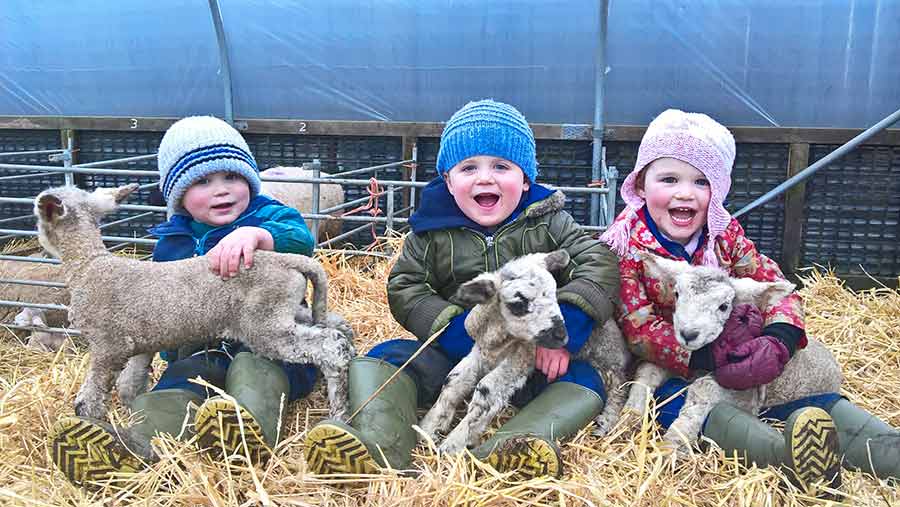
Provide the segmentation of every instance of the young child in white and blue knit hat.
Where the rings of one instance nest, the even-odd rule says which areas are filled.
[[[410,467],[410,450],[415,444],[416,407],[426,407],[434,402],[450,370],[470,351],[474,343],[463,325],[470,309],[453,298],[458,287],[481,273],[497,269],[510,260],[526,254],[566,249],[572,262],[559,276],[558,298],[569,340],[564,349],[537,348],[535,375],[513,401],[524,408],[473,454],[502,470],[515,470],[526,475],[560,475],[562,463],[555,440],[574,434],[594,418],[603,407],[606,396],[601,376],[586,362],[569,360],[585,343],[594,326],[612,317],[619,289],[617,259],[606,246],[589,238],[563,209],[564,195],[536,183],[538,168],[534,136],[523,115],[511,105],[485,99],[466,105],[450,117],[442,133],[436,168],[439,175],[423,189],[420,206],[410,220],[412,230],[388,279],[388,297],[393,318],[422,341],[449,324],[432,347],[425,349],[347,424],[329,419],[309,430],[306,448],[309,468],[316,473],[371,473],[388,465],[398,470]],[[359,407],[418,350],[421,341],[396,339],[376,345],[365,357],[354,358],[350,367],[351,409]]]
[[[276,363],[252,353],[236,341],[210,343],[206,349],[169,351],[161,355],[169,362],[156,387],[132,401],[132,410],[141,414],[140,422],[126,428],[114,428],[103,422],[75,417],[60,419],[51,434],[54,461],[73,483],[82,484],[142,469],[145,463],[135,457],[132,450],[146,459],[156,458],[149,441],[158,432],[188,438],[195,429],[200,446],[214,455],[246,454],[263,461],[277,442],[283,400],[295,400],[311,392],[318,371],[310,365]],[[187,117],[174,123],[165,134],[158,149],[159,187],[166,201],[169,220],[150,231],[160,238],[153,252],[154,261],[171,261],[200,255],[208,257],[211,270],[226,279],[252,267],[253,252],[260,249],[311,256],[315,242],[298,211],[260,193],[259,169],[245,140],[233,127],[215,117]],[[239,406],[218,396],[212,397],[206,388],[189,380],[198,376],[232,396]],[[189,406],[199,407],[193,420],[188,419]],[[204,301],[183,301],[183,305],[203,305]]]

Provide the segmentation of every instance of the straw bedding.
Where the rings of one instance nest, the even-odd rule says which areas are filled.
[[[467,457],[437,459],[426,446],[418,448],[414,464],[422,470],[415,478],[391,474],[323,479],[308,475],[303,456],[303,439],[306,431],[326,414],[326,401],[321,387],[308,398],[291,405],[285,416],[284,437],[273,458],[263,467],[249,467],[238,457],[227,463],[213,462],[198,453],[194,446],[166,438],[156,440],[164,459],[145,472],[88,491],[71,486],[53,466],[45,440],[48,430],[59,416],[72,414],[74,398],[88,363],[84,348],[71,339],[59,353],[43,353],[25,349],[9,330],[0,333],[0,505],[172,505],[183,506],[308,505],[368,506],[519,505],[739,506],[824,505],[825,501],[803,497],[785,483],[778,470],[745,468],[713,449],[676,464],[659,448],[660,434],[649,420],[624,423],[604,440],[591,436],[587,429],[562,446],[567,472],[562,480],[514,481]],[[833,275],[810,272],[803,293],[807,303],[807,328],[832,348],[847,377],[844,394],[892,424],[900,425],[900,292],[885,289],[856,293],[846,290]],[[390,263],[378,258],[351,258],[335,254],[320,257],[331,277],[330,308],[347,316],[356,331],[358,350],[364,351],[385,338],[408,336],[389,316],[384,288]],[[839,499],[846,504],[900,506],[900,489],[859,473],[846,472]],[[120,408],[112,416],[121,420],[128,413]],[[156,374],[164,365],[155,363]]]

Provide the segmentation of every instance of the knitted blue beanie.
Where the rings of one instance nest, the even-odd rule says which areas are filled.
[[[536,146],[533,133],[523,115],[515,108],[507,104],[488,99],[469,103],[452,115],[442,133],[437,161],[437,173],[443,175],[458,163],[470,157],[482,155],[501,157],[518,165],[530,182],[534,182],[537,176]]]
[[[240,134],[226,122],[212,116],[198,116],[184,118],[174,123],[166,132],[159,146],[157,159],[160,176],[159,187],[166,201],[169,215],[178,214],[184,215],[188,214],[181,204],[181,200],[187,190],[194,182],[215,172],[229,172],[239,174],[248,182],[251,199],[260,193],[261,182],[257,165],[246,142]]]

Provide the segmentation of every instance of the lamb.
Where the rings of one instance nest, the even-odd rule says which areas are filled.
[[[12,316],[13,324],[25,326],[32,325],[42,327],[65,327],[68,323],[64,311],[36,309],[32,308],[0,307],[0,322],[8,322]],[[69,300],[68,291],[62,288],[58,288],[13,284],[3,285],[3,298],[10,301],[67,305]],[[62,278],[59,266],[54,265],[4,260],[0,262],[0,278],[54,282],[61,282]],[[65,335],[36,330],[28,337],[27,346],[34,349],[54,351],[58,350],[66,339]],[[42,257],[41,253],[31,254],[31,257]]]
[[[474,391],[466,415],[439,446],[439,451],[453,453],[478,443],[490,422],[507,404],[515,392],[523,386],[535,366],[535,349],[537,344],[549,348],[560,348],[567,342],[567,336],[556,298],[557,284],[551,272],[564,269],[569,261],[569,254],[562,249],[548,254],[530,254],[509,262],[497,271],[480,275],[458,288],[457,297],[466,303],[475,304],[464,324],[475,342],[473,349],[449,374],[439,398],[420,423],[422,430],[432,438],[450,428],[456,406]],[[586,360],[602,375],[610,391],[605,408],[595,420],[599,433],[605,433],[615,425],[625,401],[625,391],[619,388],[626,380],[631,361],[623,336],[615,323],[610,320],[595,330],[576,358]],[[521,306],[523,294],[531,300],[530,311],[523,313],[515,310],[517,304]]]
[[[340,316],[326,313],[327,278],[320,264],[310,257],[264,251],[255,252],[253,268],[242,270],[238,276],[225,280],[213,274],[202,257],[164,263],[143,262],[114,255],[105,249],[97,224],[139,186],[133,184],[115,188],[99,188],[90,193],[72,186],[52,188],[36,196],[34,212],[38,217],[39,242],[47,251],[63,260],[61,267],[70,293],[69,318],[83,334],[89,346],[90,360],[87,376],[75,400],[75,414],[104,420],[112,386],[117,374],[128,364],[116,385],[121,399],[127,405],[146,388],[149,365],[153,352],[204,343],[211,337],[237,338],[253,351],[268,358],[297,363],[313,363],[321,369],[326,379],[331,416],[342,420],[348,416],[347,368],[355,352],[352,342],[352,330]],[[303,309],[308,279],[314,285],[311,310]]]
[[[730,278],[727,273],[717,268],[690,265],[684,262],[674,261],[647,254],[641,254],[647,274],[674,288],[678,297],[673,319],[676,336],[680,345],[692,351],[714,341],[721,332],[733,306],[746,303],[754,304],[763,310],[791,293],[795,285],[786,281],[760,282],[747,278]],[[777,405],[808,396],[838,391],[843,379],[839,366],[832,355],[821,342],[809,337],[807,347],[798,351],[787,364],[782,374],[769,384],[753,389],[739,391],[722,388],[711,375],[702,376],[689,384],[685,403],[678,416],[663,436],[664,441],[678,454],[683,454],[698,438],[702,425],[711,409],[719,402],[727,402],[754,414],[764,407]],[[667,370],[648,362],[643,362],[637,368],[634,381],[624,411],[644,415],[648,409],[648,401],[654,390],[671,376]],[[698,336],[687,343],[682,336],[688,330]]]
[[[312,213],[312,184],[301,183],[262,181],[261,193],[271,196],[288,206],[295,208],[303,214]],[[320,184],[319,211],[344,203],[344,191],[340,184]],[[260,174],[261,178],[270,177],[285,177],[308,178],[313,177],[313,170],[296,167],[283,167],[279,166],[264,170]],[[339,218],[331,218],[319,222],[317,241],[321,242],[340,234],[343,221]],[[312,219],[306,219],[307,226],[312,228]],[[329,176],[327,172],[319,172],[320,176],[324,177]]]

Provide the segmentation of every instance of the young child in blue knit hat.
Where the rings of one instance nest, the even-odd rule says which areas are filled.
[[[584,345],[593,328],[612,317],[619,290],[617,259],[605,245],[588,237],[564,210],[564,194],[536,183],[537,167],[534,136],[522,114],[510,105],[490,100],[469,103],[452,116],[443,130],[437,162],[438,175],[422,192],[421,205],[410,220],[412,232],[407,236],[401,254],[389,276],[387,292],[393,317],[420,340],[388,340],[350,363],[350,409],[356,410],[419,349],[421,343],[448,324],[434,345],[423,350],[401,373],[364,407],[349,424],[327,419],[308,431],[306,451],[309,468],[316,473],[373,473],[384,467],[407,469],[418,436],[410,426],[416,423],[416,408],[433,404],[450,370],[471,350],[473,343],[463,324],[470,309],[453,297],[459,286],[484,272],[491,271],[524,254],[566,249],[572,261],[559,277],[558,298],[569,338],[566,348],[554,350],[538,347],[535,373],[513,402],[524,407],[473,454],[502,470],[514,470],[526,476],[560,475],[562,463],[555,439],[565,438],[581,429],[601,411],[605,400],[603,381],[590,365],[569,359]]]
[[[310,392],[318,374],[314,366],[277,363],[251,353],[239,342],[212,342],[207,348],[163,352],[168,365],[153,390],[135,398],[131,406],[141,421],[127,428],[114,428],[102,422],[72,416],[58,421],[50,435],[53,460],[72,482],[80,484],[106,479],[117,473],[136,471],[157,458],[149,440],[158,432],[187,439],[195,429],[200,446],[215,456],[248,453],[253,461],[264,460],[277,441],[282,403],[303,397]],[[225,278],[235,276],[240,269],[251,269],[256,249],[312,255],[315,243],[299,212],[259,193],[261,184],[257,165],[244,138],[223,120],[207,117],[187,117],[173,124],[165,134],[158,149],[159,186],[167,205],[169,220],[149,231],[159,237],[153,253],[153,261],[169,261],[205,255],[213,272]],[[205,387],[189,380],[198,377],[231,395],[239,405],[212,395]]]

